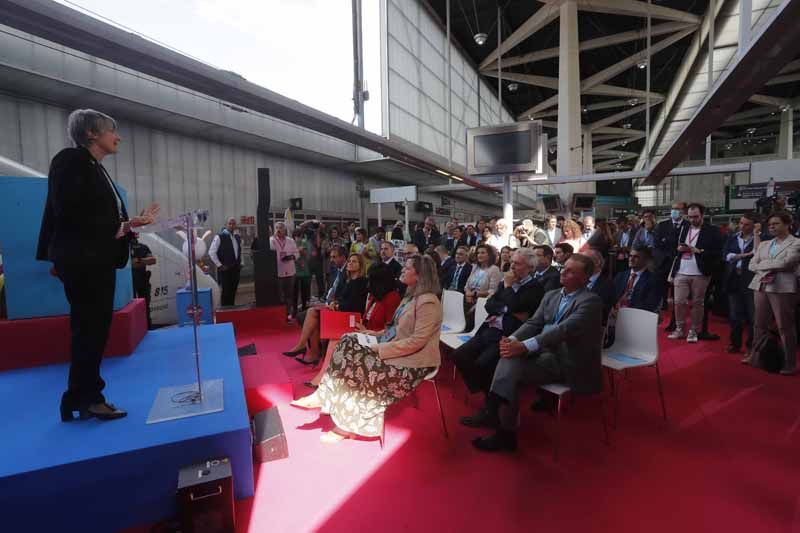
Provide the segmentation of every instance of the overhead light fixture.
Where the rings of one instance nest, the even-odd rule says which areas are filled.
[[[453,179],[464,182],[463,181],[463,178],[460,177],[455,175],[453,175],[449,176]]]
[[[480,46],[481,46],[487,41],[488,37],[489,36],[485,33],[481,32],[480,33],[476,33],[474,36],[474,41]]]
[[[622,141],[621,144],[622,147],[626,147],[627,145],[627,141]]]
[[[725,145],[725,149],[728,150],[732,149],[733,145],[730,143],[726,144]]]
[[[515,92],[517,91],[519,86],[518,85],[517,83],[509,83],[508,88],[509,92]]]
[[[752,135],[756,133],[757,129],[755,127],[751,127],[746,130],[746,132],[748,135]]]
[[[624,123],[623,125],[622,123],[622,128],[625,129],[631,129],[632,126],[631,123]]]
[[[584,106],[582,109],[582,113],[588,113],[588,107]]]
[[[787,104],[784,105],[780,107],[781,112],[787,112],[791,110],[792,109],[791,105]]]
[[[556,145],[552,145],[548,147],[548,150],[550,154],[554,154],[556,151]]]
[[[439,169],[436,169],[435,171],[440,174],[444,176],[451,177],[451,173],[450,175],[449,173]]]
[[[639,61],[636,66],[640,69],[643,69],[647,68],[648,64],[647,60],[645,59],[640,61]]]
[[[628,104],[632,106],[634,106],[638,104],[639,102],[638,98],[632,98],[628,100]]]

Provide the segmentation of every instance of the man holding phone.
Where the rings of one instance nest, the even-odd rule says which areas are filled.
[[[678,256],[673,263],[671,273],[673,278],[676,322],[676,329],[669,335],[669,339],[681,339],[685,337],[690,344],[698,341],[697,329],[702,326],[705,294],[712,273],[721,259],[722,240],[718,229],[710,224],[705,224],[703,218],[705,208],[701,204],[693,203],[688,206],[688,225],[683,227],[679,235],[677,248]],[[685,322],[689,297],[692,301],[691,314],[691,327],[685,335]]]

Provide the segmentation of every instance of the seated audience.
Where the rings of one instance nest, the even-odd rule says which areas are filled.
[[[464,246],[458,246],[455,251],[454,258],[454,268],[452,268],[443,282],[443,289],[456,291],[464,293],[465,287],[472,270],[472,266],[468,261],[468,249]]]
[[[560,276],[559,272],[552,264],[554,254],[553,249],[546,245],[538,245],[534,247],[534,254],[536,258],[536,266],[533,274],[534,280],[542,286],[545,292],[560,288]]]
[[[493,294],[502,278],[502,274],[495,263],[496,261],[494,248],[488,245],[479,245],[476,250],[476,261],[471,273],[466,283],[465,292],[465,302],[472,306],[474,305],[478,298],[487,297]]]
[[[658,312],[663,294],[663,285],[660,278],[647,269],[652,256],[648,247],[633,247],[628,254],[628,261],[629,269],[619,272],[616,276],[614,282],[614,301],[617,308],[628,307],[645,310],[652,312]]]
[[[364,257],[360,254],[351,254],[347,260],[343,287],[334,293],[338,296],[325,306],[331,310],[340,311],[363,313],[365,307],[367,292],[367,281],[365,277],[365,264]],[[306,364],[316,364],[320,359],[319,347],[320,343],[320,330],[319,315],[318,311],[312,316],[311,312],[306,315],[300,337],[293,348],[282,353],[289,357],[295,357],[297,361]],[[307,345],[310,352],[310,359],[305,359]]]
[[[443,245],[439,245],[434,249],[438,256],[439,262],[437,263],[439,270],[439,279],[441,280],[445,279],[452,269],[454,268],[455,262],[448,249]]]
[[[508,271],[511,265],[511,247],[507,246],[503,246],[500,251],[499,256],[499,261],[498,266],[500,269],[500,271],[504,273]]]
[[[415,256],[406,260],[400,280],[409,288],[388,327],[378,331],[362,329],[363,334],[378,336],[378,342],[369,346],[360,344],[355,334],[345,335],[336,346],[329,366],[316,392],[291,404],[303,408],[321,408],[321,413],[330,415],[336,427],[322,436],[323,442],[332,443],[356,435],[367,437],[380,437],[383,433],[385,411],[387,407],[410,394],[423,379],[440,365],[439,338],[442,316],[442,305],[436,295],[441,291],[437,274],[437,266],[429,256]]]
[[[588,290],[586,285],[594,269],[594,262],[584,255],[575,254],[568,260],[561,273],[562,290],[547,293],[534,314],[511,335],[500,339],[500,360],[495,371],[485,406],[473,416],[462,419],[463,424],[473,427],[485,427],[497,429],[494,434],[474,439],[472,444],[481,451],[514,451],[517,445],[516,432],[518,418],[518,390],[521,385],[539,386],[554,383],[563,383],[569,386],[574,394],[592,394],[602,391],[601,348],[598,338],[602,331],[602,303],[599,297]]]
[[[499,342],[502,337],[509,335],[523,324],[538,307],[544,294],[542,286],[533,280],[532,274],[536,259],[532,251],[526,248],[515,251],[512,256],[511,269],[505,273],[503,281],[499,284],[497,290],[486,302],[486,309],[489,316],[473,337],[454,351],[452,357],[463,378],[468,389],[473,393],[480,391],[488,393],[495,367],[500,357],[499,350]]]
[[[395,249],[394,244],[390,241],[386,240],[381,243],[380,248],[380,257],[381,263],[377,263],[386,265],[390,270],[394,278],[398,279],[403,266],[400,263],[395,257]]]
[[[401,296],[397,287],[397,283],[389,267],[380,263],[372,266],[368,274],[368,294],[365,308],[360,322],[371,330],[382,330],[391,321],[397,308],[400,304]],[[303,383],[310,388],[317,388],[329,364],[331,351],[325,357],[318,373],[309,381]]]
[[[600,252],[596,250],[590,249],[584,254],[592,260],[594,264],[594,269],[587,283],[587,289],[596,294],[600,297],[603,304],[603,324],[606,325],[611,308],[615,302],[614,293],[614,285],[608,278],[603,275],[604,259]]]
[[[553,248],[555,264],[556,268],[560,271],[565,264],[567,260],[571,257],[574,252],[574,248],[569,243],[563,242],[558,244]]]

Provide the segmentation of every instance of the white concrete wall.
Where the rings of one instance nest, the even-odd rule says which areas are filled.
[[[410,141],[446,158],[448,157],[448,122],[446,34],[417,0],[387,0],[388,38],[388,82],[389,136]],[[480,91],[480,125],[515,122],[504,107],[499,117],[497,99],[485,81],[480,80],[477,72],[455,47],[451,45],[452,118],[453,162],[466,166],[466,128],[478,126],[478,84],[482,83]]]

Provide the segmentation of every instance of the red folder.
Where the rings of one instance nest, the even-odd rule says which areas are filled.
[[[360,313],[334,311],[327,309],[320,310],[320,339],[338,340],[342,336],[347,333],[355,331],[355,325],[360,321],[361,317]]]

